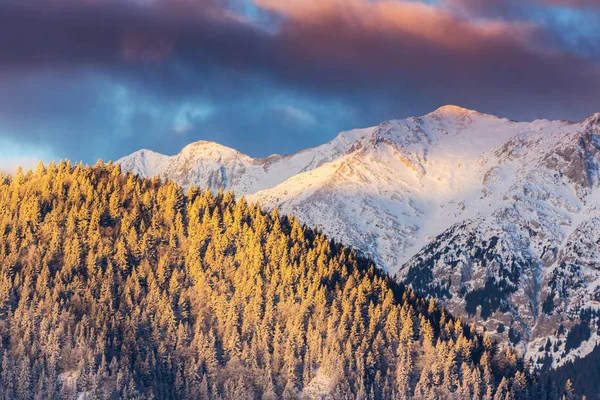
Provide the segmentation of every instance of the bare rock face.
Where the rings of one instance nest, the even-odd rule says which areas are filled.
[[[143,150],[119,160],[122,169],[146,176],[156,175],[174,180],[186,188],[192,185],[233,191],[265,206],[296,215],[303,223],[320,228],[330,236],[363,252],[386,270],[421,293],[437,297],[453,312],[477,323],[501,341],[516,343],[536,365],[557,366],[574,356],[587,354],[598,341],[598,309],[600,305],[600,113],[580,122],[550,121],[516,122],[454,106],[445,106],[425,116],[385,122],[376,127],[343,132],[326,144],[286,156],[275,155],[257,160],[227,147],[207,142],[192,143],[174,157]]]

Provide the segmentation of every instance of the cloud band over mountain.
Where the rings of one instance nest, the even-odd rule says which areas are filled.
[[[261,157],[272,152],[289,152],[324,141],[323,136],[331,137],[339,130],[428,111],[441,104],[454,103],[519,119],[538,117],[578,119],[600,110],[600,50],[598,46],[600,16],[596,1],[540,0],[517,1],[448,0],[432,2],[384,0],[287,0],[224,1],[212,0],[168,0],[146,1],[122,0],[33,0],[28,2],[0,0],[0,134],[6,142],[26,141],[51,150],[55,157],[67,156],[92,161],[98,157],[115,158],[141,146],[169,153],[196,139],[216,140]]]

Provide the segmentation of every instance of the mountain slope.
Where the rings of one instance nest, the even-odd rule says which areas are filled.
[[[595,333],[597,301],[600,293],[597,289],[600,277],[594,260],[600,250],[594,238],[600,233],[597,223],[600,207],[597,172],[600,159],[598,148],[599,125],[597,115],[578,124],[536,122],[487,156],[482,182],[480,202],[491,204],[490,210],[455,224],[427,244],[399,270],[397,277],[422,293],[435,293],[454,312],[476,318],[491,331],[507,339],[512,328],[512,341],[521,345],[532,359],[541,361],[548,352],[543,348],[549,337],[556,345],[551,355],[555,366],[592,350],[594,344],[564,348],[568,331],[579,323],[581,313],[591,309],[592,315],[587,321]],[[594,332],[589,338],[597,343],[597,336]],[[562,334],[557,333],[562,324]]]
[[[316,231],[302,227],[294,217],[283,217],[242,200],[236,200],[231,192],[214,195],[209,191],[189,190],[186,195],[174,182],[160,182],[122,174],[116,165],[85,167],[64,162],[0,180],[0,376],[0,399],[54,399],[381,399],[482,398],[545,399],[545,388],[529,375],[514,350],[500,351],[488,336],[482,336],[433,302],[403,288],[365,259]]]
[[[599,250],[594,241],[579,245],[580,240],[597,236],[595,218],[600,216],[599,157],[600,113],[580,122],[538,120],[531,122],[516,122],[453,106],[446,106],[422,117],[388,121],[376,127],[344,133],[325,145],[289,156],[273,156],[266,159],[254,159],[214,144],[220,150],[215,152],[204,150],[191,159],[181,154],[161,160],[162,167],[154,171],[185,186],[192,184],[232,190],[266,206],[296,215],[304,223],[322,228],[325,233],[360,250],[420,293],[437,295],[453,312],[479,321],[499,339],[516,342],[533,360],[551,355],[555,366],[590,350],[597,337],[594,328],[588,345],[565,349],[566,334],[579,323],[581,311],[594,306],[599,298],[595,258]],[[119,161],[125,170],[140,172],[141,168],[130,156]],[[549,338],[553,341],[552,351],[540,350]],[[597,319],[594,315],[588,321],[591,327]]]

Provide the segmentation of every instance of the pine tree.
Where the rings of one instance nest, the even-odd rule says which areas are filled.
[[[30,399],[31,395],[31,380],[30,361],[27,356],[22,359],[19,369],[17,380],[17,398],[25,400]]]
[[[574,400],[575,398],[575,392],[572,384],[570,379],[568,379],[565,385],[564,390],[564,394],[563,398],[566,400]]]

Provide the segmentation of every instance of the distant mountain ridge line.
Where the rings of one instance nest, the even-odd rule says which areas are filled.
[[[295,216],[308,226],[319,227],[329,236],[359,250],[389,272],[421,293],[435,294],[455,314],[478,321],[500,340],[512,340],[534,361],[547,353],[539,350],[547,339],[561,343],[551,355],[555,366],[588,353],[597,336],[594,330],[589,344],[564,350],[565,334],[578,323],[581,306],[600,304],[599,247],[591,240],[583,250],[578,243],[588,237],[600,239],[600,230],[593,223],[600,215],[600,112],[579,122],[538,120],[530,122],[518,122],[455,106],[445,106],[423,116],[387,121],[375,127],[342,132],[325,144],[289,155],[254,159],[233,149],[210,142],[193,143],[172,157],[141,150],[117,161],[125,172],[169,178],[185,188],[192,185],[231,190],[270,209],[275,208]],[[555,334],[561,324],[566,328],[561,335]],[[505,285],[505,289],[498,291],[496,285]]]
[[[595,116],[600,117],[600,112],[594,114],[579,121],[565,120],[559,120],[537,119],[530,121],[519,121],[497,116],[493,114],[479,112],[478,110],[469,109],[454,105],[446,105],[420,117],[408,117],[405,119],[416,118],[422,118],[436,113],[446,109],[450,110],[454,109],[475,114],[491,116],[494,117],[517,123],[520,122],[528,122],[532,123],[536,121],[544,121],[561,122],[569,124],[575,124],[583,122]],[[287,157],[312,149],[319,146],[305,148],[289,154],[273,153],[263,157],[253,157],[234,148],[229,146],[220,144],[216,141],[198,140],[187,145],[183,148],[196,144],[216,144],[224,148],[232,150],[240,154],[250,158],[256,161],[262,161],[274,158]],[[140,152],[146,152],[167,157],[172,157],[178,154],[178,153],[171,155],[165,154],[158,151],[147,148],[143,148],[131,154],[134,154]],[[377,126],[373,126],[363,129],[373,129]],[[119,162],[124,158],[128,157],[129,155],[115,161]],[[390,122],[396,120],[391,118]],[[343,131],[339,134],[342,134],[347,131]]]

